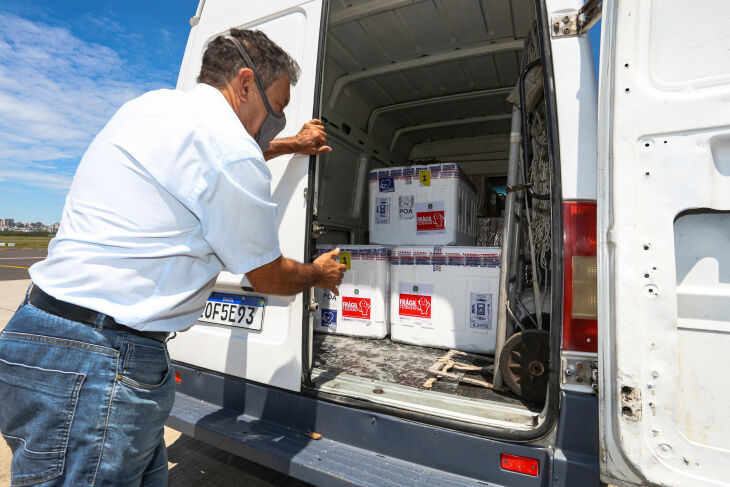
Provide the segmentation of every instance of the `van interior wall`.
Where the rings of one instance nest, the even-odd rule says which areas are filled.
[[[329,231],[318,240],[324,243],[367,243],[367,172],[376,168],[428,162],[456,162],[470,176],[487,176],[492,184],[502,185],[507,169],[512,105],[505,100],[518,79],[524,39],[535,18],[532,0],[458,0],[373,1],[355,4],[344,0],[334,0],[331,5],[327,31],[321,111],[334,152],[319,157],[317,211],[318,219]]]

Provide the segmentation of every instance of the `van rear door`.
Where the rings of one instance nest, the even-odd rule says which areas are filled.
[[[715,486],[730,485],[730,413],[729,353],[730,349],[730,34],[730,4],[725,0],[662,0],[604,0],[599,97],[598,253],[599,263],[599,378],[602,480],[619,485]]]
[[[292,298],[259,295],[251,291],[244,276],[223,272],[217,280],[215,291],[232,295],[246,295],[264,298],[263,321],[259,330],[200,322],[168,343],[172,359],[187,364],[291,390],[300,390],[302,374],[303,316],[304,311],[303,294]],[[296,86],[292,87],[290,103],[286,109],[287,124],[281,136],[294,135],[304,123],[312,118],[315,97],[322,11],[322,0],[268,0],[264,2],[241,2],[237,0],[201,0],[196,16],[191,21],[192,27],[178,81],[178,89],[190,89],[195,85],[205,47],[216,36],[226,33],[231,27],[261,30],[293,57],[302,69]],[[309,260],[304,254],[308,210],[305,195],[309,174],[309,156],[287,155],[268,161],[272,174],[272,197],[278,206],[277,217],[280,245],[283,255],[301,261]],[[255,227],[235,231],[257,232]]]

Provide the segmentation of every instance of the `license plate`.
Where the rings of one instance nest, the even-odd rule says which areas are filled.
[[[262,327],[265,304],[265,299],[262,297],[246,295],[238,295],[215,292],[213,292],[208,299],[203,312],[198,320],[223,325],[239,327],[260,331]]]

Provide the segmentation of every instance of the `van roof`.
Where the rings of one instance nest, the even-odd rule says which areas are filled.
[[[413,0],[366,8],[346,6],[344,2],[333,2],[329,18],[327,45],[327,69],[324,82],[324,108],[348,114],[348,118],[370,135],[389,142],[390,149],[405,159],[418,159],[419,154],[449,154],[455,146],[473,145],[480,151],[500,152],[490,158],[503,160],[506,168],[508,138],[512,108],[505,98],[517,82],[524,40],[534,21],[534,10],[529,0],[506,0],[459,2],[459,8],[443,0]]]

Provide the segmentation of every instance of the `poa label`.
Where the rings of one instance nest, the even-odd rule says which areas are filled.
[[[400,195],[399,198],[399,219],[404,220],[409,220],[415,218],[415,212],[414,195]]]

